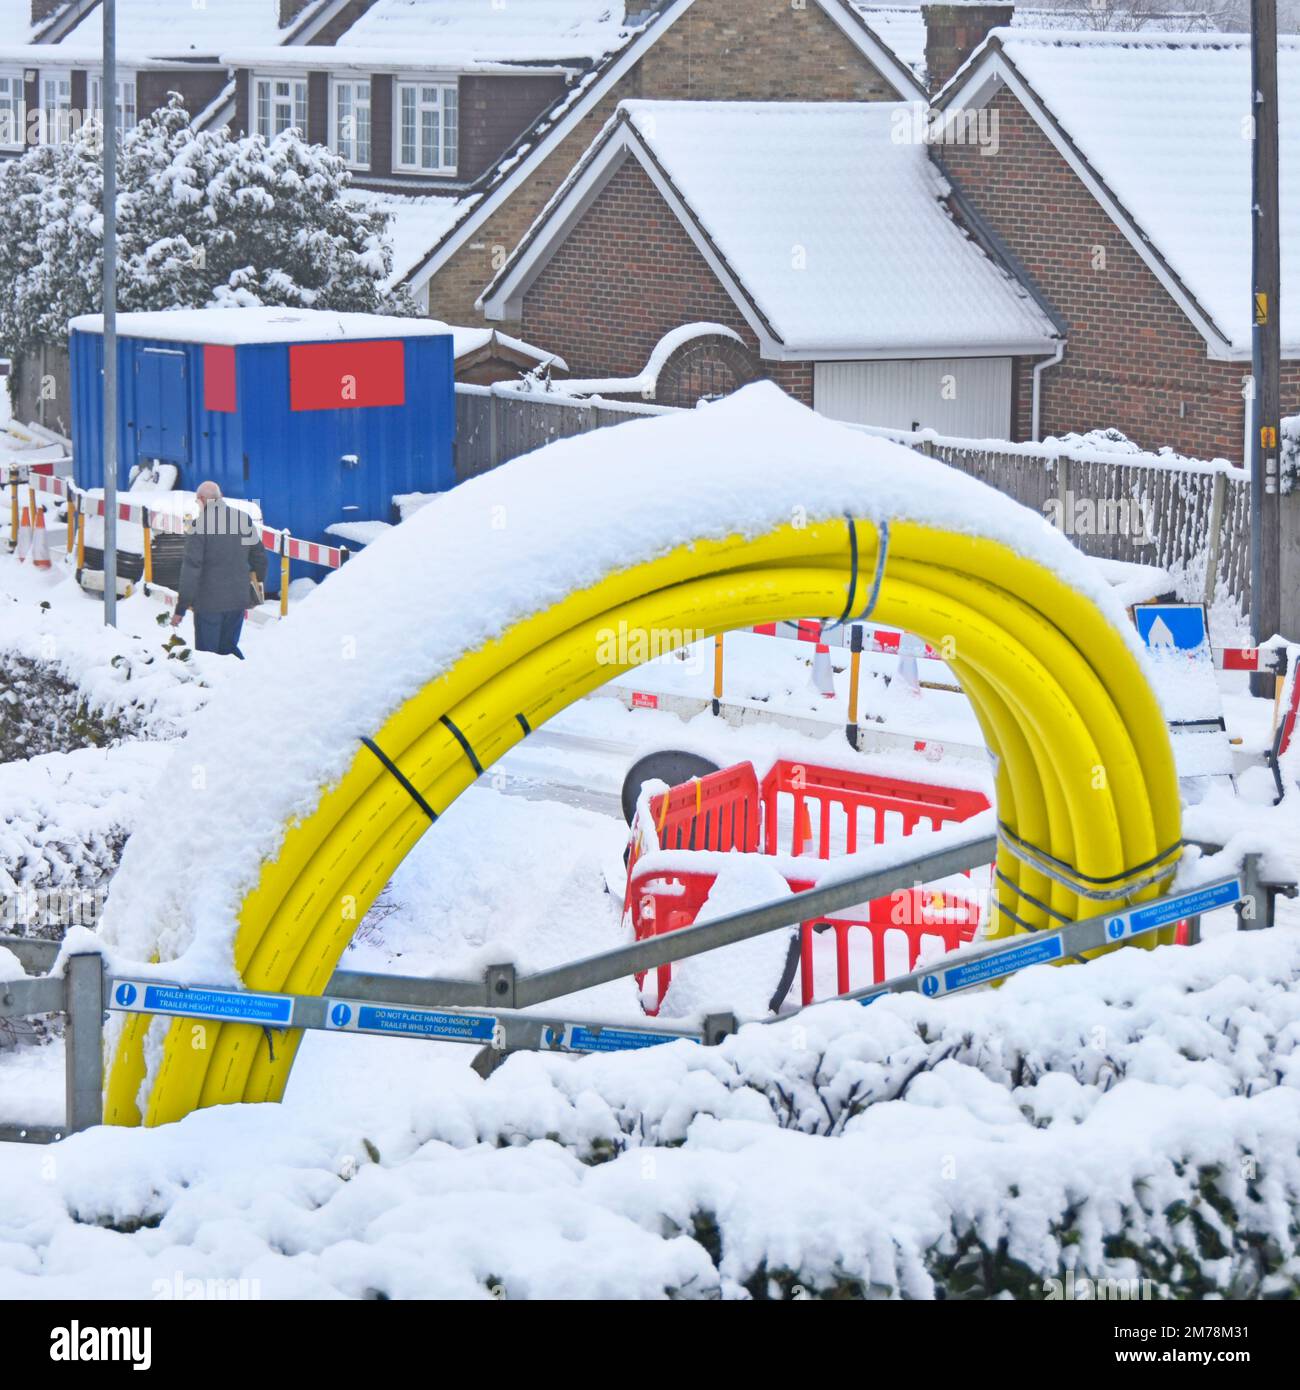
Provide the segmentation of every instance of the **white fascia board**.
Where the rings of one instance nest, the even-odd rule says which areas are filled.
[[[675,4],[660,16],[632,41],[604,74],[588,88],[513,168],[508,176],[489,193],[447,236],[404,283],[411,292],[418,294],[436,273],[477,231],[484,221],[524,183],[536,169],[676,21],[694,4],[694,0],[676,0]]]
[[[877,37],[863,18],[848,11],[843,0],[818,0],[821,9],[892,86],[900,99],[917,99],[928,102],[928,94],[913,70]]]
[[[1039,357],[1053,354],[1061,340],[1045,338],[1016,343],[986,344],[968,344],[954,343],[924,347],[901,345],[879,348],[857,346],[835,347],[783,348],[772,354],[774,361],[874,361],[1022,357]]]
[[[1180,282],[1133,219],[1052,118],[1045,105],[999,48],[987,51],[984,61],[975,66],[960,86],[944,90],[941,110],[945,112],[976,109],[985,104],[1005,86],[1016,98],[1163,287],[1168,292],[1205,341],[1209,360],[1236,361],[1242,355]],[[945,114],[940,124],[939,146],[942,150],[942,130],[958,117]]]

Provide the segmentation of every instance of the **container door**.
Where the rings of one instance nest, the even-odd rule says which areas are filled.
[[[189,462],[190,454],[188,355],[182,350],[147,347],[135,356],[137,387],[135,432],[136,444],[136,460],[157,459],[183,466]]]

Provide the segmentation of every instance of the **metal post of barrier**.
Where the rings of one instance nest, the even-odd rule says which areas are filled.
[[[716,716],[720,715],[723,686],[724,658],[724,638],[722,634],[717,634],[715,638],[712,713]]]
[[[850,632],[850,680],[848,721],[846,727],[846,737],[851,747],[857,750],[859,743],[858,713],[859,709],[861,664],[864,641],[864,631],[861,625],[854,625]]]
[[[65,984],[66,996],[65,1061],[67,1130],[77,1132],[102,1123],[102,1076],[104,989],[103,958],[97,954],[78,954],[68,958]]]
[[[516,970],[513,964],[489,966],[485,973],[485,1002],[492,1007],[512,1009],[516,1007]]]
[[[18,479],[15,475],[9,478],[11,495],[10,520],[10,536],[9,545],[11,550],[16,549],[18,540],[19,520]]]
[[[1263,885],[1260,874],[1260,854],[1249,853],[1243,856],[1243,871],[1242,876],[1244,887],[1243,900],[1238,909],[1238,925],[1240,930],[1257,930],[1268,926],[1269,908],[1267,888]]]
[[[85,561],[85,512],[78,506],[77,519],[76,548],[76,568],[79,574],[84,567]]]
[[[280,544],[280,614],[282,618],[287,617],[289,598],[290,568],[289,547],[290,535],[287,529],[281,533]]]
[[[151,584],[153,579],[153,569],[151,523],[150,514],[147,507],[142,507],[142,531],[143,583],[146,587]]]
[[[76,531],[76,519],[79,514],[79,509],[75,494],[70,487],[67,496],[65,547],[65,556],[72,555]]]

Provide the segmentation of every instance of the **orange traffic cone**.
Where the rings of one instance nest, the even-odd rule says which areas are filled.
[[[27,558],[31,545],[32,532],[30,514],[28,507],[24,505],[21,511],[16,550],[16,557],[19,562],[24,562]]]
[[[35,513],[35,525],[31,538],[30,557],[34,568],[45,570],[51,569],[51,560],[45,524],[44,508],[38,506]]]
[[[824,698],[831,699],[835,698],[835,691],[829,645],[818,642],[812,668],[812,685]]]

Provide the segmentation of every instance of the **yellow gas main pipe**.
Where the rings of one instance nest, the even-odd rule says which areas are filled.
[[[1093,603],[1045,568],[990,540],[895,522],[874,617],[955,651],[951,663],[970,698],[995,760],[999,817],[1016,835],[1092,878],[1139,885],[1142,876],[1128,872],[1178,843],[1181,830],[1176,776],[1163,717],[1127,642]],[[847,523],[835,521],[752,536],[700,541],[616,574],[526,619],[432,678],[389,717],[374,739],[440,815],[478,775],[442,718],[448,715],[487,768],[525,736],[518,715],[533,729],[621,669],[599,662],[608,631],[697,629],[706,636],[783,619],[841,616],[851,583]],[[344,777],[323,792],[312,814],[287,826],[281,846],[241,905],[234,963],[248,989],[319,994],[373,900],[430,822],[370,750],[361,745]],[[192,1020],[158,1021],[161,1059],[144,1087],[147,1016],[130,1015],[118,1039],[107,1076],[106,1119],[121,1124],[168,1122],[204,1105],[282,1097],[300,1034],[276,1038],[273,1057],[260,1027],[205,1023],[205,1047],[192,1047]],[[1043,929],[1099,910],[1071,886],[1023,864],[1004,849],[999,855],[1000,899],[1031,927]],[[858,522],[861,567],[854,594],[856,614],[866,601],[880,546],[874,525]],[[990,930],[1002,936],[1017,928],[995,910]],[[1127,893],[1137,901],[1158,891],[1154,883]],[[1166,880],[1176,860],[1161,861]]]

